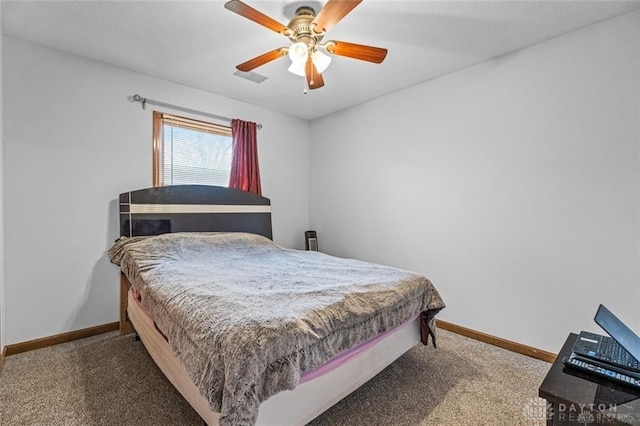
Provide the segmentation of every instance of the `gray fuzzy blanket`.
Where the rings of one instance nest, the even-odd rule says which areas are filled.
[[[302,373],[316,368],[337,354],[404,322],[416,314],[427,310],[432,316],[445,305],[431,282],[421,275],[390,267],[354,260],[337,258],[320,253],[286,249],[261,236],[242,233],[177,233],[148,237],[120,238],[109,251],[110,260],[119,266],[142,297],[143,306],[150,312],[158,327],[167,337],[171,347],[213,410],[220,413],[220,425],[250,425],[255,423],[260,403],[278,392],[295,388]]]

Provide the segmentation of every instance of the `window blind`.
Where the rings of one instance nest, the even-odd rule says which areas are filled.
[[[171,115],[167,114],[159,114],[162,123],[161,130],[161,179],[160,184],[165,185],[196,184],[228,186],[232,157],[232,148],[231,129],[227,127]]]

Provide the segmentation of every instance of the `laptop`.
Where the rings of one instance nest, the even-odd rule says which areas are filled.
[[[640,338],[611,312],[602,303],[599,307],[594,319],[597,324],[609,334],[609,336],[603,336],[598,334],[587,332],[581,332],[572,349],[573,354],[605,364],[617,367],[636,374],[640,373]]]

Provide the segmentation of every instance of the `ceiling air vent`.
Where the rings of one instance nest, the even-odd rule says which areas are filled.
[[[247,72],[237,71],[233,73],[235,75],[242,78],[259,84],[263,82],[269,78],[267,77],[254,72]]]

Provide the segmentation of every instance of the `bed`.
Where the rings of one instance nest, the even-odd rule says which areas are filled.
[[[307,423],[371,378],[412,347],[431,338],[435,346],[435,314],[445,306],[433,284],[421,275],[391,267],[281,247],[272,241],[270,199],[241,191],[213,186],[187,185],[143,189],[120,194],[120,238],[109,251],[110,260],[121,267],[121,333],[137,332],[150,355],[165,375],[208,425],[301,425]]]

